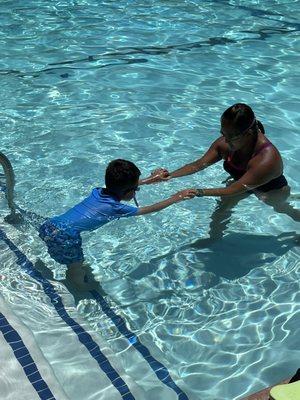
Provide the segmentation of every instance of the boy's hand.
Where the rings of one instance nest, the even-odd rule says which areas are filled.
[[[195,198],[193,197],[197,196],[198,190],[196,189],[187,189],[180,191],[170,197],[176,202],[179,202],[185,200]]]

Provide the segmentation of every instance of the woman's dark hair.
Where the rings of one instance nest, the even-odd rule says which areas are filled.
[[[258,119],[257,121],[257,126],[260,131],[264,134],[265,134],[265,130],[263,125]]]
[[[136,185],[138,180],[141,173],[136,165],[130,161],[125,160],[121,159],[117,159],[110,162],[107,167],[105,175],[105,184],[107,189],[111,192],[117,194],[123,193],[132,188]]]
[[[228,108],[222,115],[221,119],[225,119],[227,121],[231,122],[236,130],[236,133],[239,134],[246,133],[251,129],[254,133],[258,134],[258,128],[264,135],[265,131],[261,122],[255,119],[255,115],[251,107],[243,103],[237,103]]]

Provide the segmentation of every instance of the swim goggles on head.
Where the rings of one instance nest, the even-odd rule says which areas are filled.
[[[139,208],[139,204],[136,198],[136,195],[134,195],[133,199],[136,206],[137,207]]]
[[[249,127],[245,129],[242,133],[239,134],[242,135],[244,134],[254,126],[256,122],[256,119],[255,116]]]
[[[139,186],[137,185],[129,189],[127,189],[125,193],[127,193],[131,191],[134,191],[134,194],[133,199],[136,206],[139,207],[138,200],[137,202],[136,196],[136,192],[140,190]]]
[[[136,206],[137,207],[139,207],[138,200],[137,202],[136,196],[136,192],[140,190],[139,186],[135,186],[132,190],[134,190],[134,194],[133,199]]]
[[[229,139],[228,140],[232,141],[230,142],[234,141],[242,136],[248,131],[255,125],[257,121],[255,117],[254,117],[253,121],[251,123],[247,128],[237,135],[232,137]],[[225,136],[222,130],[221,129],[221,133],[224,137]]]

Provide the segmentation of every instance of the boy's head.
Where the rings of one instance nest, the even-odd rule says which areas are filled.
[[[121,159],[117,159],[110,162],[107,167],[105,175],[105,184],[108,191],[116,195],[121,199],[127,200],[131,200],[134,196],[138,185],[139,178],[141,173],[137,166],[133,163],[129,161]]]

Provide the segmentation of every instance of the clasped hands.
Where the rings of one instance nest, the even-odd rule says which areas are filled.
[[[171,179],[171,176],[168,170],[164,168],[158,168],[151,172],[151,175],[143,180],[143,183],[146,184],[158,183],[163,181],[167,181]]]

